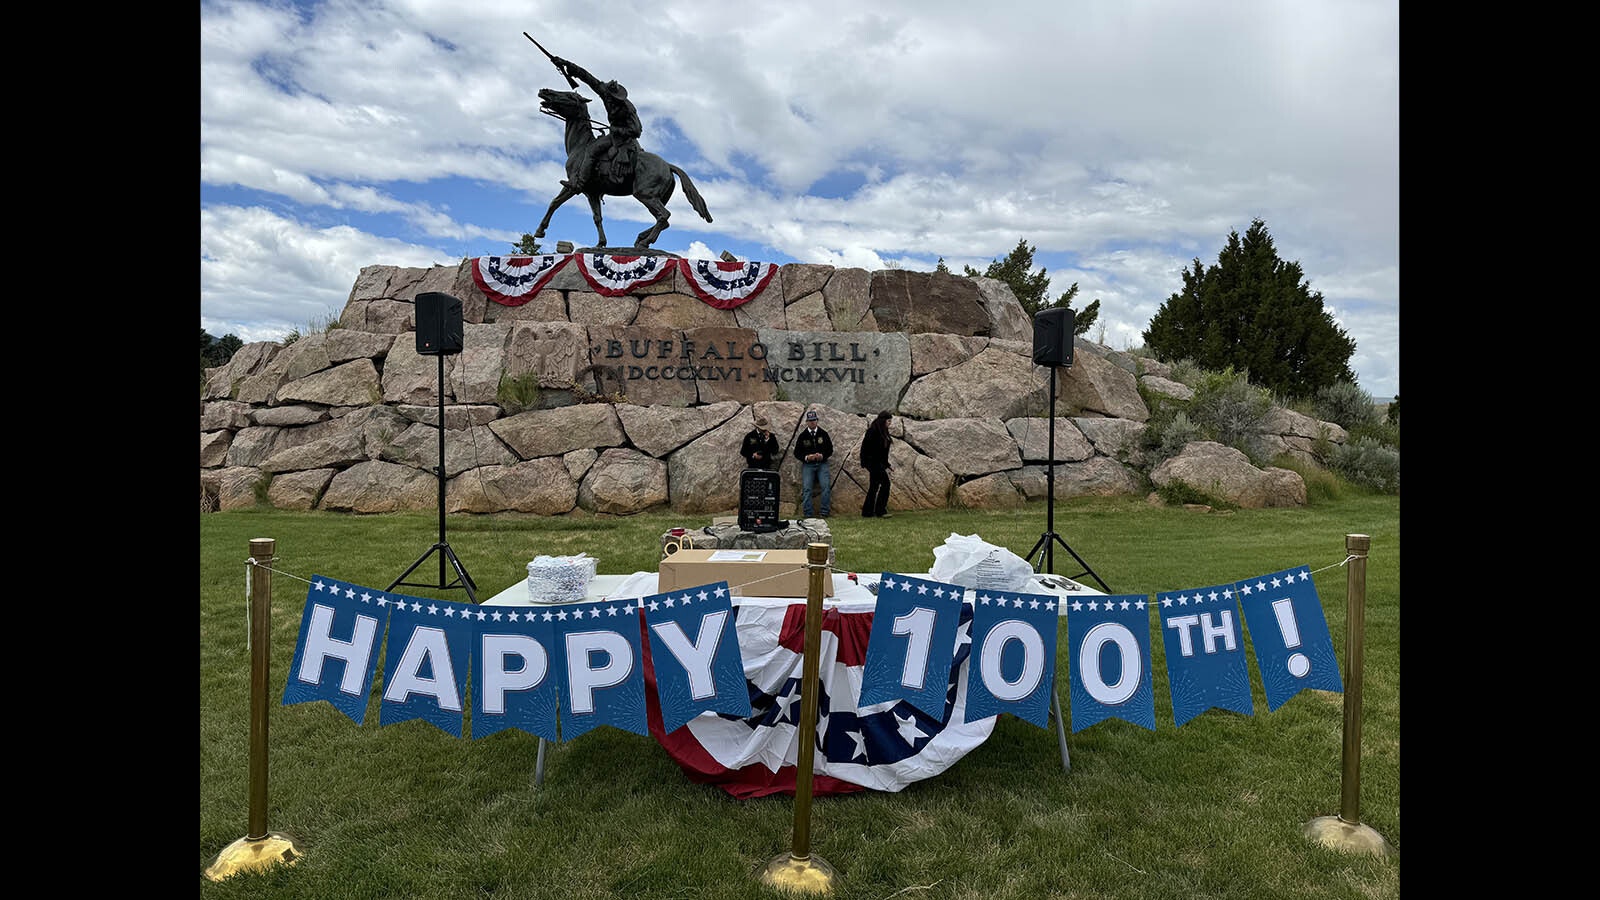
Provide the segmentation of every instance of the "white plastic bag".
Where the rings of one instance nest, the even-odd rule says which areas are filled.
[[[934,548],[935,563],[929,573],[936,580],[976,589],[1015,591],[1023,591],[1034,572],[1029,562],[1006,549],[983,541],[978,535],[961,535],[952,533],[940,547]]]

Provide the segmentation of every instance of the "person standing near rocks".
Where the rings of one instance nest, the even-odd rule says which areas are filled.
[[[890,485],[889,471],[892,467],[889,461],[891,440],[888,427],[893,415],[887,411],[882,411],[868,427],[861,442],[859,462],[869,473],[869,483],[861,513],[863,517],[890,517],[887,507]]]
[[[754,421],[755,427],[745,435],[740,452],[749,468],[773,470],[777,468],[780,450],[776,437],[770,430],[768,421],[764,416],[756,415]]]
[[[801,507],[806,517],[816,517],[815,510],[820,509],[820,518],[827,518],[831,513],[831,492],[829,460],[834,450],[829,434],[818,426],[818,413],[814,410],[808,410],[804,417],[805,427],[795,440],[794,456],[802,462],[801,479]]]

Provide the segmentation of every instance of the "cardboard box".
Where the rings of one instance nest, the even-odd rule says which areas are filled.
[[[683,549],[663,558],[658,569],[658,592],[664,593],[725,580],[734,595],[752,597],[785,597],[806,598],[809,590],[810,574],[806,550],[706,549]],[[824,572],[823,596],[833,596],[831,572]]]

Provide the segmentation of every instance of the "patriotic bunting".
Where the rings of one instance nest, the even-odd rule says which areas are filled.
[[[474,282],[489,300],[508,307],[515,307],[525,304],[535,297],[571,257],[567,255],[547,254],[538,256],[483,257],[473,258],[471,267]]]
[[[735,626],[731,594],[725,581],[681,592],[648,596],[643,599],[657,693],[664,730],[671,733],[704,712],[722,712],[745,718],[752,713]]]
[[[1059,615],[1056,596],[996,591],[977,591],[972,616],[972,652],[978,677],[972,680],[967,707],[968,715],[975,718],[1008,712],[1041,728],[1047,727],[1054,682]]]
[[[470,709],[474,740],[511,728],[551,741],[573,739],[603,724],[656,739],[689,776],[742,798],[794,792],[806,608],[803,602],[745,598],[735,607],[726,581],[634,599],[528,607],[459,604],[404,596],[320,576],[310,582],[282,704],[325,700],[357,724],[363,724],[381,654],[384,662],[379,725],[420,719],[458,738]],[[900,788],[942,772],[988,738],[1002,712],[1047,728],[1055,682],[1059,619],[1067,616],[1071,730],[1075,733],[1111,717],[1155,730],[1148,596],[1085,594],[1061,601],[1054,595],[973,590],[934,580],[884,572],[874,602],[864,608],[823,610],[814,791],[819,795]],[[1156,594],[1175,724],[1180,727],[1211,708],[1253,714],[1243,632],[1247,627],[1271,711],[1306,689],[1342,691],[1339,663],[1309,568],[1301,566],[1246,581]]]
[[[386,665],[380,712],[380,726],[419,718],[454,736],[461,737],[465,714],[466,680],[473,628],[467,618],[479,611],[477,606],[398,596],[391,604],[388,638],[385,650]]]
[[[598,253],[575,254],[581,273],[595,291],[605,296],[620,296],[630,293],[639,288],[653,283],[675,270],[675,259],[662,256],[629,256]]]
[[[1068,623],[1071,670],[1071,721],[1074,734],[1107,718],[1119,718],[1154,731],[1155,727],[1148,609],[1145,595],[1097,595],[1086,598],[1076,598],[1069,604]]]
[[[765,289],[778,270],[777,263],[678,259],[677,264],[685,280],[696,295],[713,307],[720,309],[732,309],[753,299]]]
[[[1269,711],[1273,711],[1302,690],[1313,689],[1342,692],[1339,664],[1319,598],[1307,567],[1303,566],[1236,583],[1265,690]]]
[[[649,735],[645,706],[640,632],[638,615],[640,600],[562,606],[554,614],[555,641],[566,687],[561,693],[561,734],[568,741],[603,724],[641,735]]]
[[[378,645],[388,619],[390,598],[379,592],[320,576],[313,576],[303,609],[298,641],[286,684],[283,706],[324,699],[359,725],[364,723],[378,658]]]
[[[517,729],[552,742],[556,741],[561,680],[554,663],[554,637],[553,614],[546,610],[542,616],[533,611],[501,613],[498,609],[488,615],[480,606],[473,617],[472,689],[475,696],[470,734],[474,740],[507,729]]]
[[[955,650],[957,625],[963,609],[961,586],[888,573],[882,573],[859,701],[862,706],[904,700],[931,716],[943,717]]]
[[[1253,706],[1240,624],[1235,606],[1233,584],[1163,593],[1157,595],[1173,707],[1174,723],[1179,726],[1212,707],[1253,715]]]

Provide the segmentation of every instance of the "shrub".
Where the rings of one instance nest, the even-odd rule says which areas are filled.
[[[1176,410],[1166,417],[1148,422],[1143,434],[1143,448],[1152,466],[1179,454],[1185,445],[1191,442],[1205,439],[1205,435],[1183,410]]]
[[[1238,509],[1237,505],[1179,480],[1173,480],[1155,490],[1157,494],[1167,505],[1180,505],[1189,504],[1209,506],[1215,509]]]
[[[1246,374],[1229,367],[1220,372],[1208,372],[1202,375],[1194,387],[1196,394],[1188,404],[1188,415],[1210,439],[1251,454],[1250,442],[1273,407],[1272,395],[1268,390],[1250,385]]]
[[[514,376],[502,376],[497,386],[496,401],[507,414],[515,414],[534,407],[539,401],[541,396],[538,373],[528,372]]]
[[[1206,373],[1193,359],[1185,358],[1174,362],[1171,366],[1171,378],[1192,388],[1196,388]]]
[[[1337,424],[1349,431],[1354,432],[1360,427],[1379,424],[1380,418],[1374,399],[1354,382],[1341,380],[1318,390],[1313,401],[1316,418]]]
[[[1289,454],[1283,454],[1272,460],[1272,465],[1294,471],[1300,475],[1306,487],[1307,505],[1323,501],[1335,501],[1343,498],[1350,493],[1345,482],[1336,474],[1322,467]]]
[[[1369,437],[1360,437],[1334,448],[1331,455],[1331,468],[1352,483],[1385,494],[1399,494],[1399,451],[1386,447]]]

